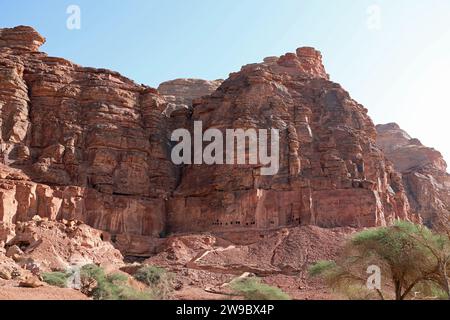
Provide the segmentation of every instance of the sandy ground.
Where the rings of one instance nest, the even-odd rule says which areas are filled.
[[[88,297],[87,297],[78,291],[71,289],[66,289],[51,287],[31,288],[9,287],[0,287],[0,300],[88,300]]]

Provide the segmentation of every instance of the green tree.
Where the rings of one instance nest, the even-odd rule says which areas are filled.
[[[385,283],[390,283],[396,300],[403,300],[412,295],[415,287],[423,286],[427,283],[432,283],[444,286],[444,280],[448,265],[440,266],[443,249],[448,243],[445,238],[434,233],[425,227],[407,222],[399,221],[392,226],[372,229],[360,232],[353,236],[347,243],[340,258],[336,262],[328,261],[322,261],[317,263],[310,268],[310,275],[323,277],[331,287],[341,292],[350,287],[365,288],[368,276],[366,272],[368,266],[375,265],[380,268]],[[376,292],[380,299],[385,299],[388,293],[377,288]],[[368,290],[366,298],[373,298]]]

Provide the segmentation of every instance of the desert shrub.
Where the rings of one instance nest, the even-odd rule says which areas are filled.
[[[342,288],[340,292],[350,300],[374,300],[378,298],[377,294],[372,290],[369,290],[366,285],[364,285],[360,283],[351,283],[346,286]]]
[[[143,266],[134,274],[134,278],[139,281],[149,286],[152,293],[155,299],[165,299],[169,298],[174,289],[174,275],[163,268],[155,266]]]
[[[91,264],[83,267],[82,266],[80,274],[82,285],[82,291],[89,296],[91,296],[96,300],[152,300],[153,296],[151,292],[141,291],[135,289],[127,285],[128,276],[118,273],[106,274],[102,268],[96,265]]]
[[[71,273],[67,272],[49,272],[47,273],[43,273],[42,276],[42,280],[48,284],[52,286],[54,286],[62,288],[66,288],[68,280],[71,275]]]
[[[261,282],[259,278],[247,278],[234,281],[230,284],[231,289],[237,294],[243,296],[247,300],[290,300],[290,297],[280,289],[276,287],[270,286]]]
[[[382,279],[386,284],[390,283],[396,300],[402,300],[413,297],[418,292],[442,297],[441,290],[437,287],[446,288],[447,280],[445,267],[441,267],[449,259],[448,250],[448,239],[435,233],[423,226],[403,221],[397,221],[393,226],[369,229],[356,234],[347,242],[341,255],[336,261],[320,261],[311,267],[308,272],[312,276],[320,276],[327,282],[330,287],[345,294],[350,298],[357,296],[366,299],[371,299],[377,296],[382,299],[390,298],[391,292],[383,292],[382,288],[371,292],[364,289],[368,278],[366,271],[369,266],[375,265],[380,268]],[[431,288],[429,284],[434,282],[435,286]],[[433,288],[434,293],[429,290]]]

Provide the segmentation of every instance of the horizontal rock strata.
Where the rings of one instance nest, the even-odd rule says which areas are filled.
[[[412,210],[418,214],[423,218],[423,222],[429,226],[437,226],[443,222],[449,221],[450,213],[450,176],[447,172],[447,165],[440,152],[434,149],[425,146],[417,139],[412,138],[394,122],[386,125],[377,125],[378,136],[377,142],[384,151],[387,156],[394,164],[396,169],[402,173],[402,177],[405,188]]]
[[[227,232],[274,229],[285,226],[314,225],[325,227],[367,227],[387,224],[396,219],[420,220],[416,215],[411,214],[402,179],[375,143],[376,130],[364,107],[359,104],[338,84],[331,82],[322,64],[321,54],[313,48],[300,48],[294,53],[267,58],[262,63],[247,65],[223,82],[181,79],[161,84],[160,93],[155,89],[137,84],[113,71],[82,67],[64,59],[51,57],[37,50],[46,40],[31,27],[21,27],[0,30],[0,221],[11,223],[28,220],[37,215],[51,219],[76,219],[112,234],[111,241],[125,253],[143,256],[156,249],[160,237],[176,232]],[[275,176],[264,176],[260,174],[261,165],[217,165],[175,166],[171,160],[171,131],[178,128],[192,129],[194,121],[202,121],[204,129],[278,129],[280,133],[280,169]]]

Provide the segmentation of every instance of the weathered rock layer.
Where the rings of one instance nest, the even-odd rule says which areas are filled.
[[[401,177],[385,159],[384,154],[375,144],[376,130],[365,109],[355,101],[338,84],[331,82],[323,66],[320,53],[312,48],[302,48],[281,57],[266,58],[263,63],[249,65],[234,73],[217,88],[221,81],[191,85],[195,80],[179,80],[161,85],[162,96],[157,90],[137,84],[115,72],[102,69],[85,68],[63,59],[50,57],[37,50],[46,40],[30,27],[18,27],[11,29],[0,29],[0,141],[1,145],[0,192],[0,220],[9,223],[28,220],[37,215],[54,219],[76,219],[112,234],[112,241],[129,254],[145,254],[152,250],[155,242],[150,241],[168,232],[231,231],[253,229],[265,230],[284,226],[315,225],[326,227],[350,226],[355,227],[383,225],[397,219],[418,219],[410,213]],[[193,121],[202,121],[204,129],[280,129],[280,171],[274,176],[260,175],[261,165],[228,166],[222,165],[175,166],[170,159],[170,132],[176,128],[192,129]]]
[[[169,147],[163,113],[165,102],[154,89],[138,85],[114,72],[101,69],[84,68],[63,59],[50,57],[36,50],[45,40],[35,31],[27,26],[0,30],[0,57],[1,161],[8,170],[3,170],[0,185],[0,221],[11,222],[28,219],[36,215],[57,219],[80,219],[97,228],[117,234],[158,236],[165,228],[165,203],[176,183],[173,167],[168,157]]]
[[[223,80],[218,80],[210,81],[199,79],[177,79],[175,80],[168,81],[161,83],[158,87],[158,92],[164,96],[167,101],[180,105],[192,106],[192,102],[196,99],[205,96],[209,95],[215,91],[223,82]]]

